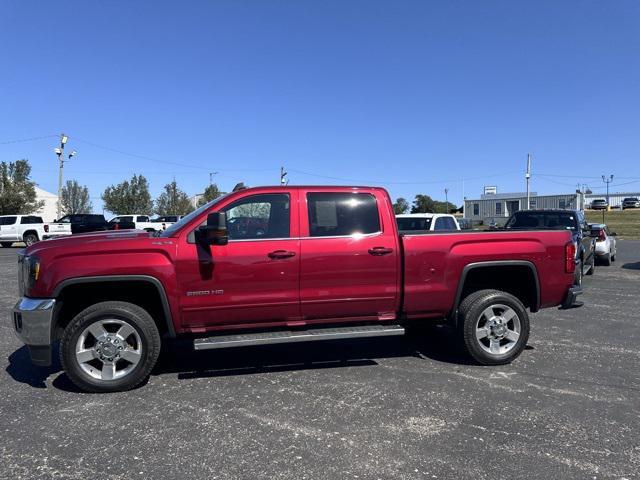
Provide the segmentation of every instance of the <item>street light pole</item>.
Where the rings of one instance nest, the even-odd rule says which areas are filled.
[[[445,213],[448,213],[448,193],[449,189],[447,188],[444,189],[445,195]]]
[[[58,157],[59,161],[58,193],[57,210],[57,219],[61,218],[61,210],[63,178],[63,172],[65,160],[64,153],[64,149],[66,144],[68,140],[68,136],[63,133],[60,137],[60,147],[55,148],[55,152]],[[77,153],[74,149],[68,156],[68,159],[70,159]]]
[[[613,180],[614,176],[615,175],[611,174],[608,179],[605,175],[602,175],[602,181],[606,183],[607,193],[606,195],[607,199],[607,207],[610,207],[609,190],[609,185]]]

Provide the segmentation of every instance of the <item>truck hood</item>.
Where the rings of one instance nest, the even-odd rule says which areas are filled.
[[[124,245],[133,240],[144,239],[154,239],[151,233],[141,230],[118,230],[114,231],[102,231],[71,235],[38,242],[27,248],[25,252],[29,255],[33,254],[37,255],[47,251],[56,250],[82,249],[85,253],[91,250],[101,250],[106,247],[110,249],[116,249],[120,247],[128,248]]]

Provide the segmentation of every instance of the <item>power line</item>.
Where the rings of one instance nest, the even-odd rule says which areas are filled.
[[[161,159],[129,152],[99,144],[73,136],[75,140],[97,148],[127,156],[134,158],[142,159],[154,162],[188,168],[192,168],[206,171],[210,171],[210,167],[199,165],[195,165]],[[219,171],[238,172],[257,172],[272,171],[276,168],[265,168],[263,169],[218,169]]]
[[[330,176],[289,168],[289,171],[304,175],[320,178],[339,181],[352,182],[364,184],[366,183],[394,185],[409,185],[432,184],[438,184],[456,182],[461,182],[462,178],[436,180],[429,180],[405,182],[390,181],[386,180],[360,179]],[[516,175],[520,172],[508,172],[504,173],[474,177],[464,177],[464,181],[485,179],[506,176]]]
[[[34,141],[52,138],[58,137],[58,135],[47,135],[45,136],[33,137],[21,139],[5,141],[0,142],[0,145],[4,145]]]

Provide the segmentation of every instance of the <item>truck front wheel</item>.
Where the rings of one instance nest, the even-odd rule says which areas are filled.
[[[159,356],[161,341],[157,327],[148,312],[136,305],[126,302],[110,301],[96,304],[84,310],[74,317],[64,331],[60,344],[60,357],[62,366],[72,382],[82,390],[90,392],[108,392],[129,390],[137,386],[148,377]]]
[[[529,335],[530,328],[528,315],[524,306],[520,300],[511,294],[496,290],[482,290],[471,294],[464,299],[459,308],[458,324],[461,336],[466,352],[477,362],[484,365],[497,365],[508,364],[518,357],[525,348]]]

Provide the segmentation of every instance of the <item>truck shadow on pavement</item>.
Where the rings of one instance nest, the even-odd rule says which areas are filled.
[[[627,263],[623,265],[622,266],[623,269],[640,270],[640,262],[635,262],[637,263]]]
[[[174,341],[166,343],[157,365],[152,372],[152,376],[177,374],[177,379],[186,379],[237,376],[261,373],[349,367],[374,366],[379,364],[376,360],[387,358],[412,357],[443,363],[462,365],[473,364],[457,346],[453,336],[437,328],[422,328],[404,336],[394,337],[257,346],[195,352],[188,341]],[[54,377],[51,386],[64,391],[80,392],[65,374],[56,375],[61,371],[58,354],[58,346],[54,345],[51,367],[36,367],[31,362],[27,348],[23,346],[12,353],[6,371],[14,380],[38,388],[47,388],[47,378]]]
[[[158,375],[177,373],[179,379],[186,379],[248,375],[260,373],[336,368],[370,366],[378,365],[377,359],[400,357],[413,357],[454,364],[472,364],[456,347],[453,337],[435,329],[421,330],[402,337],[394,337],[270,345],[195,352],[187,346],[175,342],[162,357],[153,374]]]

